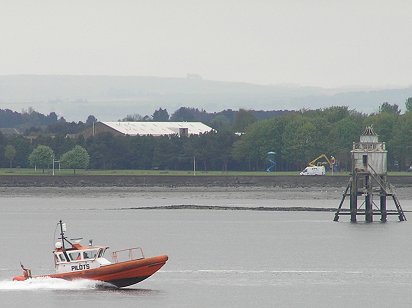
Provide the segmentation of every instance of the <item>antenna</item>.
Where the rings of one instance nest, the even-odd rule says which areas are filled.
[[[62,220],[59,221],[60,227],[61,233],[60,233],[62,242],[62,246],[64,252],[65,250],[65,240],[64,233],[67,229],[65,224],[62,223]]]
[[[67,254],[65,246],[65,241],[67,241],[67,240],[64,235],[64,231],[65,233],[67,229],[66,226],[66,224],[62,222],[62,220],[59,221],[60,228],[61,234],[60,232],[62,244],[62,249],[63,253],[66,258],[67,262],[68,261],[70,260],[68,255]],[[72,244],[69,241],[67,242],[70,244]]]

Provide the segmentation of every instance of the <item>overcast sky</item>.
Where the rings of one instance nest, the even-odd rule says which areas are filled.
[[[379,87],[412,85],[412,1],[394,0],[389,1],[367,0],[301,0],[235,0],[95,0],[50,0],[0,0],[0,74],[59,74],[124,75],[174,77],[184,77],[188,74],[197,74],[210,80],[251,82],[261,84],[296,84],[326,87],[365,86]]]

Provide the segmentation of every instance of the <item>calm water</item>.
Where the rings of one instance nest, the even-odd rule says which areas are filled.
[[[80,194],[67,192],[63,194],[53,193],[48,194],[28,193],[18,197],[11,193],[3,193],[0,197],[1,210],[0,223],[0,242],[2,246],[0,269],[0,298],[2,307],[76,307],[329,307],[410,307],[412,303],[412,222],[399,223],[394,220],[385,224],[350,224],[345,216],[339,223],[333,223],[333,213],[226,211],[196,210],[131,210],[133,206],[181,204],[267,206],[337,206],[339,200],[308,199],[282,200],[267,199],[267,194],[234,193],[152,192],[120,193],[97,192]],[[44,274],[53,271],[52,256],[54,228],[60,218],[67,222],[69,237],[84,236],[84,244],[91,237],[95,244],[108,244],[113,250],[142,245],[146,255],[169,254],[169,260],[162,270],[144,282],[123,290],[104,290],[96,288],[92,281],[68,282],[48,279],[30,282],[10,282],[10,277],[20,273],[19,261],[31,268],[34,274]],[[412,207],[412,201],[400,200],[406,210]],[[412,215],[406,215],[412,221]]]

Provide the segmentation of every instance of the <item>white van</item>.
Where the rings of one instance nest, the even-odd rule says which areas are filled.
[[[300,175],[325,175],[325,167],[323,166],[316,166],[312,167],[306,167],[301,173],[300,171]]]

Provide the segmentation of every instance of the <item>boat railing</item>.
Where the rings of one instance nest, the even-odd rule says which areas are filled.
[[[144,255],[143,250],[141,247],[135,247],[133,248],[129,248],[121,250],[113,251],[112,253],[112,257],[113,263],[117,263],[131,260],[144,259]]]

